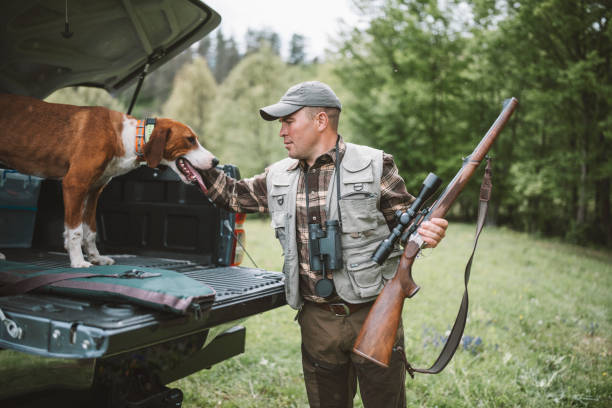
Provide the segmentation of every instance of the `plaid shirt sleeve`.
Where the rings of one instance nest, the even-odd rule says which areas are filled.
[[[203,180],[208,190],[208,197],[216,204],[227,210],[241,213],[268,212],[267,189],[266,184],[267,170],[263,173],[250,178],[239,180],[234,179],[226,175],[223,171],[214,168],[201,172]]]
[[[409,205],[416,198],[407,192],[405,183],[398,170],[394,162],[392,155],[383,152],[383,166],[381,180],[381,187],[380,210],[383,214],[386,220],[390,230],[397,226],[397,222],[395,214],[397,210],[406,211]]]

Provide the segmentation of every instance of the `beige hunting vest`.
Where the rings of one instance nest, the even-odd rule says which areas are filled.
[[[332,272],[333,280],[336,291],[343,300],[350,303],[363,303],[374,299],[382,289],[386,281],[392,278],[396,271],[401,251],[397,248],[381,267],[370,259],[380,242],[388,236],[389,230],[385,218],[378,208],[383,160],[383,152],[369,147],[346,143],[346,151],[340,165],[340,206],[342,230],[342,252],[344,268]],[[266,180],[269,210],[271,215],[271,223],[283,249],[286,298],[289,305],[298,310],[303,303],[299,288],[299,269],[296,236],[296,200],[300,166],[294,166],[296,159],[287,158],[270,166]],[[327,197],[327,219],[338,219],[338,212],[335,171],[331,177]]]

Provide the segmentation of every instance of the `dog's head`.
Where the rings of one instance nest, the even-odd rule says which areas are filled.
[[[172,119],[158,118],[149,140],[144,147],[144,156],[149,167],[156,167],[160,164],[168,166],[179,175],[182,181],[186,183],[197,182],[205,191],[200,175],[197,170],[206,170],[216,166],[218,162],[214,155],[202,147],[194,131],[188,126]]]

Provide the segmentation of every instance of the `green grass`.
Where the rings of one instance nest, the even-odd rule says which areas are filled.
[[[408,406],[439,407],[554,407],[562,406],[595,407],[612,407],[612,326],[611,321],[612,253],[587,249],[541,239],[503,229],[484,228],[472,269],[470,288],[470,312],[464,335],[465,343],[460,346],[452,362],[440,375],[420,375],[406,382]],[[295,311],[286,306],[248,319],[244,324],[247,328],[246,353],[172,384],[185,392],[185,407],[308,407],[302,380],[299,329],[294,321]],[[437,249],[424,250],[424,256],[415,262],[412,275],[422,289],[414,298],[406,301],[403,314],[408,358],[414,366],[429,367],[441,350],[441,339],[454,321],[463,291],[463,268],[471,250],[474,226],[451,223],[445,239]],[[279,271],[282,263],[280,248],[266,219],[247,220],[247,248],[260,267]],[[245,258],[244,266],[252,266],[251,261]],[[357,396],[355,406],[363,406]]]

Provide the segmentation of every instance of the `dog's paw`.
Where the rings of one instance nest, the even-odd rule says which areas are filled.
[[[5,260],[6,258],[4,254],[0,253],[0,260]]]
[[[115,262],[112,258],[105,256],[99,255],[94,257],[90,257],[89,259],[93,264],[100,265],[111,265],[115,263]]]
[[[71,262],[71,267],[74,268],[88,268],[92,266],[92,263],[91,263],[84,260],[82,261],[78,262]]]

